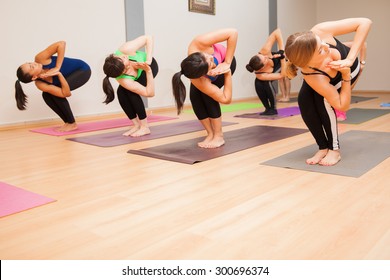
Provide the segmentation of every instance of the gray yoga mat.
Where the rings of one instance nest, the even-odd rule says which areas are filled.
[[[192,120],[188,121],[178,122],[168,124],[158,125],[150,127],[151,134],[139,137],[122,136],[122,134],[128,130],[110,132],[108,133],[98,134],[86,136],[69,138],[67,140],[73,141],[86,144],[102,147],[110,147],[133,143],[143,141],[161,138],[171,136],[193,132],[203,130],[204,128],[198,120]],[[237,123],[229,122],[222,122],[223,126],[232,125]]]
[[[333,166],[309,165],[305,163],[306,159],[311,157],[318,149],[318,145],[311,145],[262,163],[260,164],[271,166],[309,171],[330,174],[353,177],[360,177],[386,159],[390,156],[390,133],[384,132],[360,131],[350,131],[340,135],[341,151],[342,160]]]
[[[225,145],[214,149],[207,149],[198,147],[197,143],[203,140],[204,137],[182,141],[144,149],[138,150],[129,150],[128,153],[182,163],[191,164],[208,160],[226,155],[257,146],[290,137],[307,132],[307,129],[302,129],[267,126],[253,126],[246,128],[230,131],[224,133]]]
[[[356,103],[365,101],[377,98],[378,97],[368,97],[352,95],[351,98],[351,102],[349,103]],[[285,102],[283,102],[279,101],[279,102],[284,103],[292,103],[297,102],[298,97],[291,97],[289,101]]]
[[[340,123],[351,124],[359,124],[373,119],[384,115],[390,112],[390,110],[386,109],[367,109],[357,108],[353,108],[347,111],[347,119],[343,121],[340,121]]]
[[[378,98],[376,97],[368,97],[360,96],[352,95],[351,98],[351,102],[349,103],[357,103],[373,99]]]

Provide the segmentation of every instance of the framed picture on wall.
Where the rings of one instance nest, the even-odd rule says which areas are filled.
[[[215,15],[215,1],[217,0],[188,0],[189,10],[191,12],[201,13],[206,14]]]

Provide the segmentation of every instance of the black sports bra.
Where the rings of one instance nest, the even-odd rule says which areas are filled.
[[[329,74],[324,71],[314,67],[310,67],[310,66],[308,67],[318,72],[306,73],[301,71],[302,75],[323,75],[327,76],[330,80],[330,83],[334,85],[338,83],[341,79],[341,73],[339,72],[338,71],[334,78],[329,75]],[[329,45],[330,48],[338,49],[337,47],[330,44]]]

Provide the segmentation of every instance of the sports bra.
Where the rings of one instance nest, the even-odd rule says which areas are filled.
[[[78,70],[82,70],[85,71],[90,70],[90,66],[85,62],[82,60],[73,58],[65,57],[64,56],[63,61],[60,70],[59,70],[65,78],[66,78],[74,72]],[[49,64],[43,65],[42,66],[43,69],[50,69],[55,67],[57,62],[57,56],[51,56],[51,61]],[[38,79],[48,84],[53,84],[53,85],[57,86],[61,86],[61,84],[58,78],[58,76],[52,76],[52,83],[50,83],[47,81],[43,79]]]
[[[214,62],[216,66],[223,62],[224,62],[226,55],[226,49],[223,45],[219,44],[215,44],[213,45],[214,51],[213,56]],[[206,75],[206,77],[210,79],[212,82],[216,80],[219,77],[217,76],[212,76]]]
[[[335,77],[331,77],[329,74],[324,71],[314,67],[309,67],[312,69],[317,72],[307,73],[301,71],[302,75],[324,75],[330,79],[330,84],[337,87],[338,91],[341,87],[341,83],[342,77],[341,71],[336,73]],[[340,41],[335,38],[336,42],[336,46],[329,44],[329,47],[332,48],[336,49],[340,52],[341,58],[341,59],[345,59],[347,56],[350,49],[350,48],[341,43]],[[351,84],[356,80],[359,73],[360,67],[358,58],[356,58],[353,64],[350,68],[351,68],[351,78],[352,76]]]
[[[145,62],[147,58],[147,54],[144,52],[140,51],[136,51],[136,54],[132,56],[133,55],[128,55],[128,59],[132,61],[139,62]],[[123,74],[115,78],[118,80],[119,79],[130,79],[135,81],[136,80],[141,76],[143,70],[142,69],[138,69],[137,72],[137,76],[127,75],[129,74]],[[114,52],[114,55],[122,55],[124,54],[120,51],[118,50]]]

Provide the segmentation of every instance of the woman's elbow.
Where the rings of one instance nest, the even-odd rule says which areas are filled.
[[[232,102],[232,98],[226,98],[221,100],[220,99],[219,103],[224,104],[230,104]]]
[[[153,91],[146,91],[141,94],[139,95],[146,97],[147,98],[154,97],[155,96],[155,92]]]

